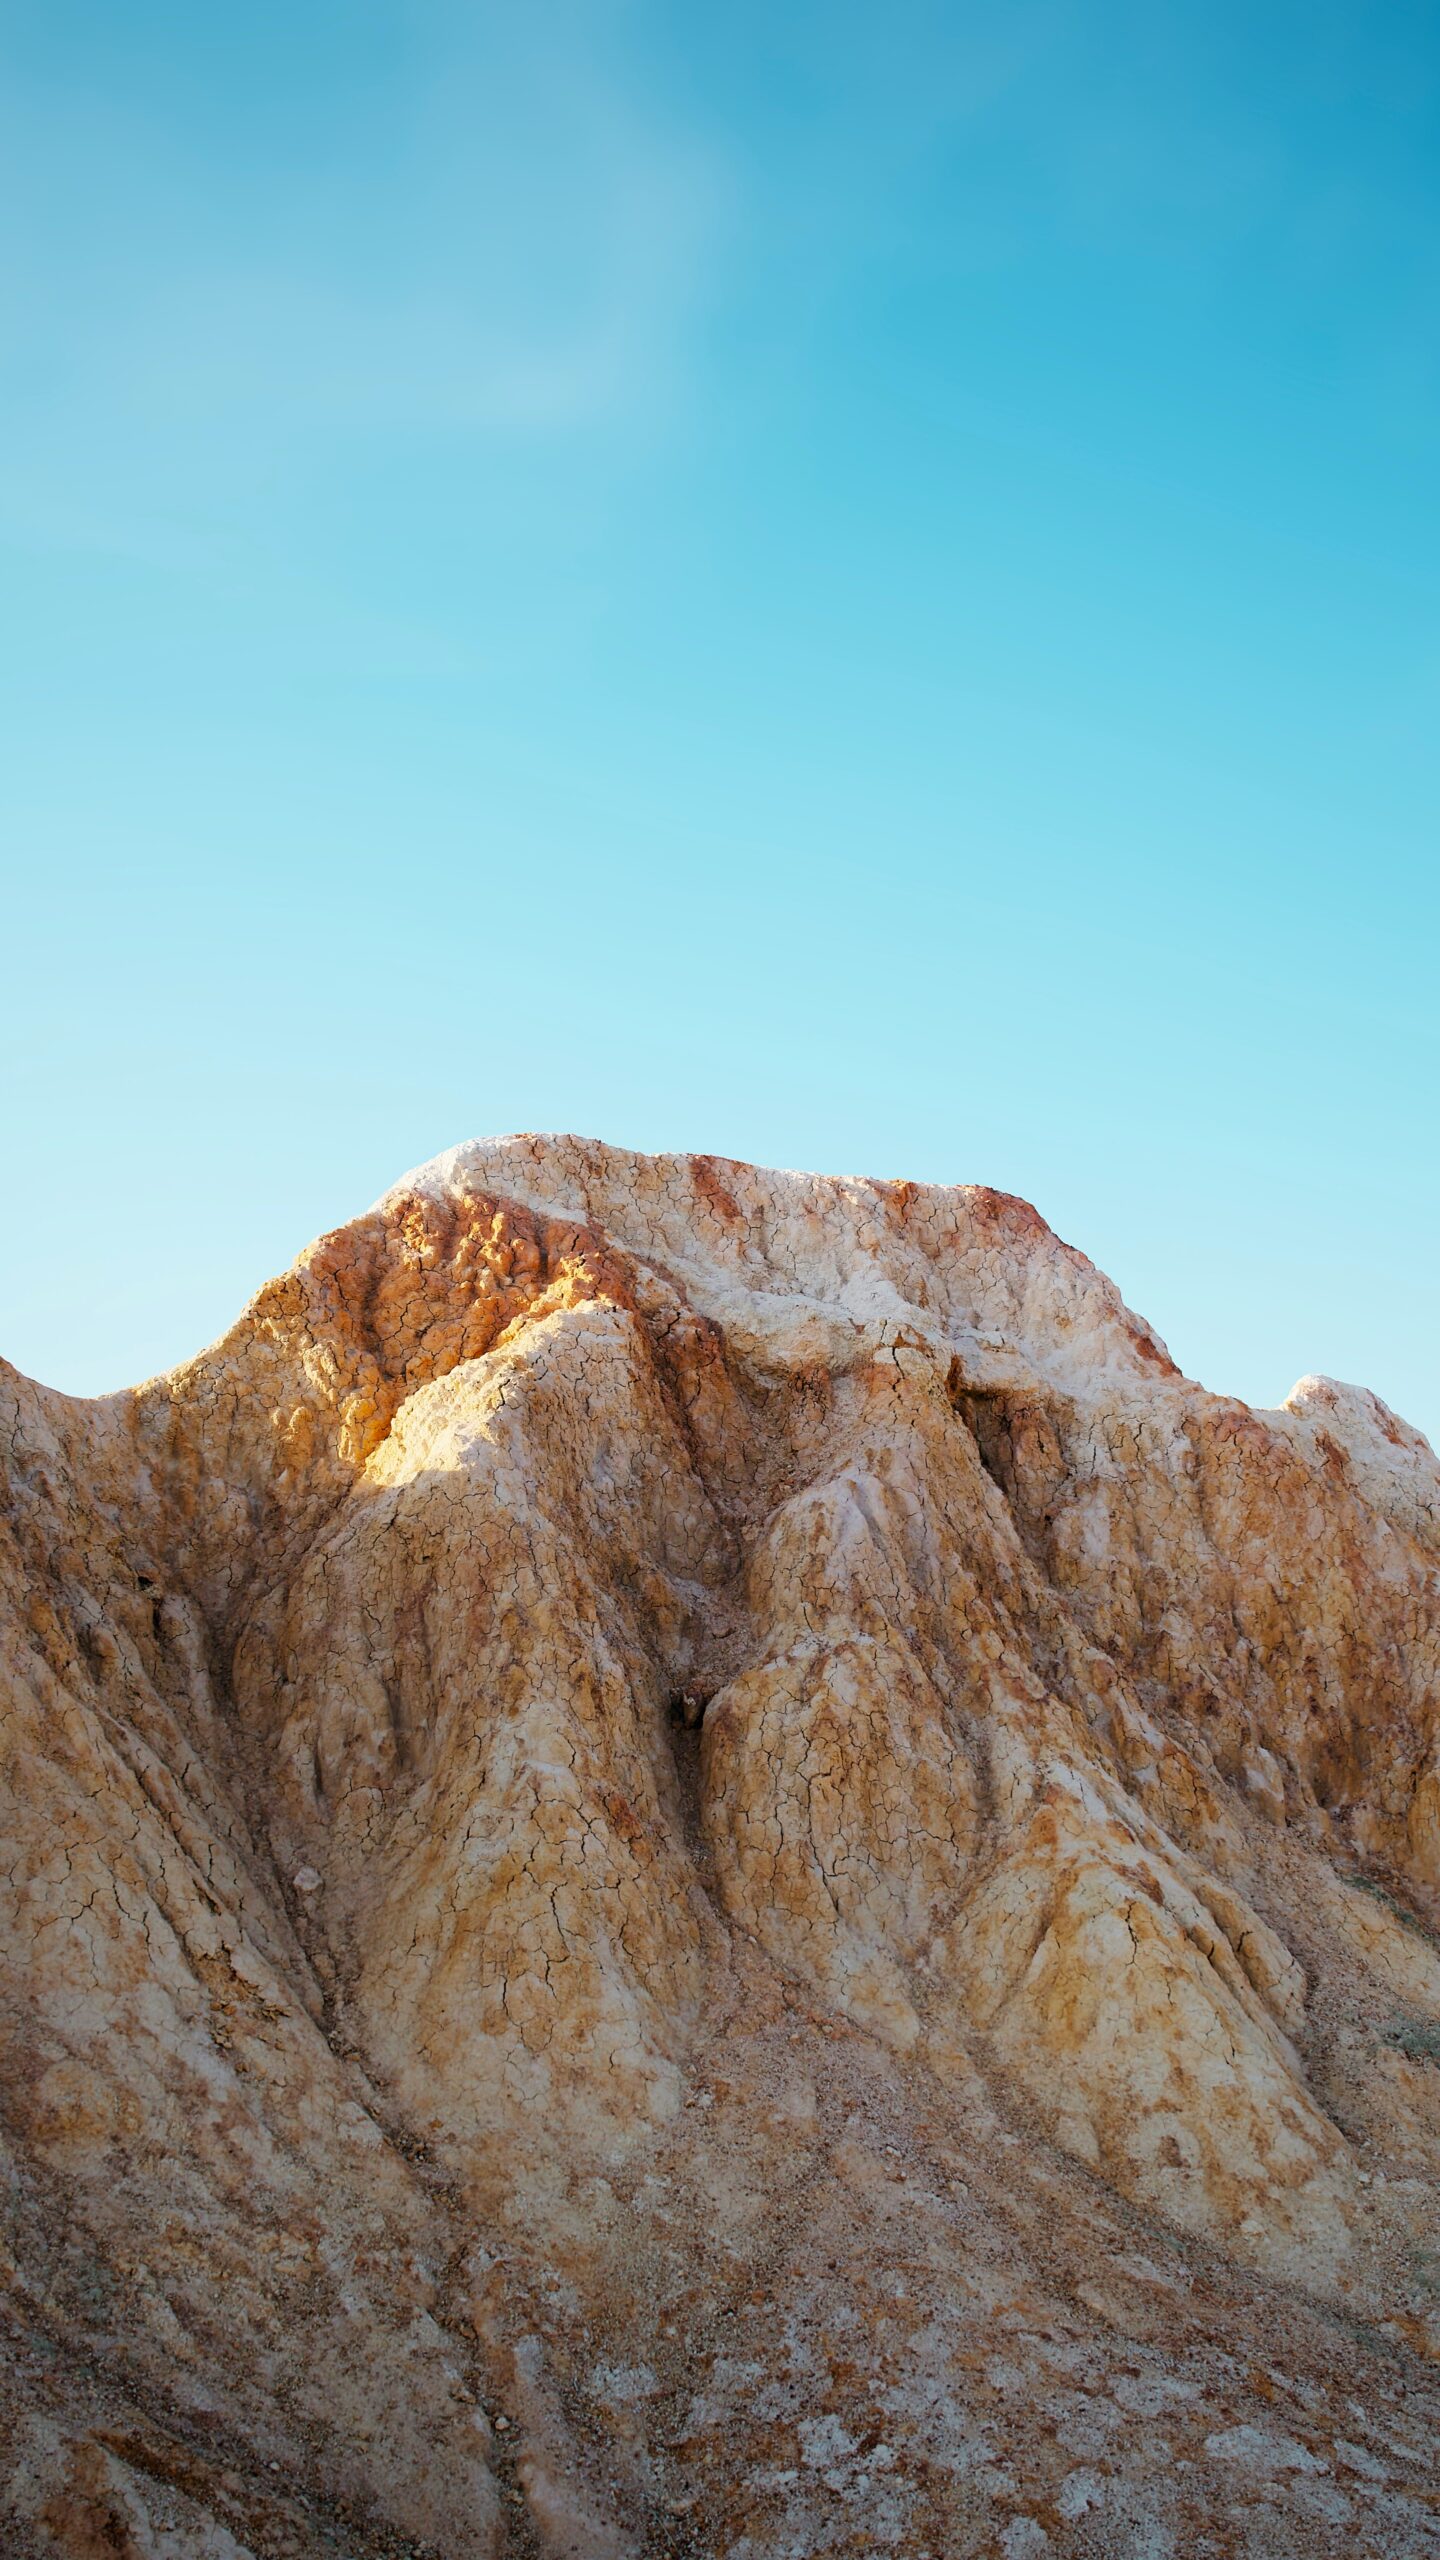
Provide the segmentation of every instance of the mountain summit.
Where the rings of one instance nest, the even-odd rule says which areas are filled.
[[[0,2502],[16,2551],[172,2559],[695,2555],[1388,2554],[1440,2552],[1440,1473],[1426,1443],[1368,1392],[1311,1377],[1268,1413],[1200,1390],[1103,1276],[1024,1203],[986,1189],[833,1179],[530,1136],[458,1148],[310,1249],[200,1358],[131,1392],[82,1403],[0,1370],[0,1691],[4,1761]]]

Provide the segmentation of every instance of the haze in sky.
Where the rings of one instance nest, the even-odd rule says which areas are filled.
[[[453,1140],[519,1128],[1017,1190],[1111,1273],[1194,1375],[1262,1403],[1314,1368],[1361,1380],[1440,1433],[1436,1188],[1440,478],[1440,15],[1430,6],[1016,0],[1016,6],[396,0],[0,0],[0,493],[5,981],[0,1350],[68,1390],[108,1390],[196,1350],[307,1240]]]

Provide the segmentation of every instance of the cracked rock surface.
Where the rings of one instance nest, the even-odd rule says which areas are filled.
[[[76,1401],[0,1369],[0,2531],[6,2551],[183,2560],[634,2558],[1099,2554],[1440,2554],[1440,1474],[1427,1444],[1368,1392],[1309,1377],[1272,1413],[1203,1392],[1095,1269],[1023,1203],[986,1190],[815,1178],[530,1136],[456,1149],[310,1250],[196,1361],[123,1395]]]

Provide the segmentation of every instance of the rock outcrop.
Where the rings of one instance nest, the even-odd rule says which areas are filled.
[[[784,2554],[1440,2552],[1440,1474],[1425,1442],[1368,1393],[1311,1377],[1272,1413],[1202,1392],[1100,1274],[1022,1202],[980,1189],[832,1180],[526,1137],[457,1149],[311,1249],[195,1362],[129,1393],[81,1403],[0,1370],[0,1700],[4,1745],[0,2509],[16,2552],[163,2556]]]

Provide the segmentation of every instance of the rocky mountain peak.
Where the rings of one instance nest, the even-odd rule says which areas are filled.
[[[1,1373],[0,1692],[6,1738],[3,2061],[9,2454],[0,2481],[20,2549],[162,2554],[822,2553],[1433,2552],[1440,2304],[1440,1475],[1426,1442],[1365,1390],[1310,1377],[1267,1413],[1195,1386],[1107,1279],[1023,1202],[985,1189],[801,1175],[528,1135],[454,1149],[310,1249],[206,1353],[145,1387],[86,1404]]]

